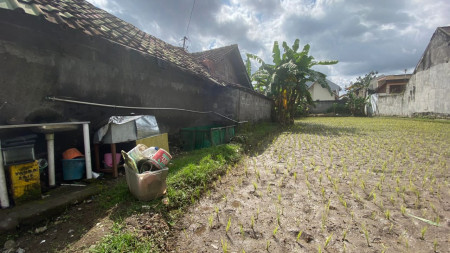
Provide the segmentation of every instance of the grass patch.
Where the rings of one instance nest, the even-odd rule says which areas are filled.
[[[169,202],[168,209],[174,209],[181,208],[188,205],[194,200],[198,199],[210,186],[210,183],[216,180],[218,176],[224,174],[228,166],[235,164],[241,157],[240,147],[238,145],[230,144],[218,146],[194,151],[174,161],[174,162],[169,171],[169,175],[167,180],[168,188],[168,194]]]
[[[110,216],[115,220],[114,231],[90,251],[95,252],[152,252],[157,251],[152,242],[142,242],[138,236],[130,232],[124,231],[120,226],[122,219],[135,213],[151,211],[161,213],[169,224],[173,224],[179,216],[183,214],[183,210],[197,200],[208,190],[212,187],[212,183],[225,174],[227,170],[240,161],[244,154],[257,153],[270,144],[280,131],[278,124],[268,123],[246,124],[238,128],[236,136],[232,143],[188,152],[172,160],[169,166],[169,172],[167,180],[167,197],[169,201],[167,205],[162,204],[161,198],[148,202],[142,202],[135,199],[129,191],[124,177],[118,183],[110,187],[99,196],[101,209],[115,209]]]
[[[152,241],[147,238],[140,238],[138,235],[128,231],[124,231],[119,224],[115,223],[113,227],[113,232],[103,238],[101,242],[94,248],[89,251],[94,253],[107,252],[134,252],[138,253],[158,252],[158,249],[154,245]]]

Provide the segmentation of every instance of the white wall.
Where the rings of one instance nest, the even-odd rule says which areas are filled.
[[[411,116],[425,114],[430,114],[446,116],[450,116],[450,63],[441,63],[426,70],[420,71],[413,75],[406,86],[406,90],[403,94],[395,95],[380,95],[378,99],[378,115],[395,116]]]
[[[322,101],[335,100],[335,96],[331,94],[330,93],[328,89],[324,88],[319,84],[315,82],[309,90],[311,94],[313,101],[319,100]]]

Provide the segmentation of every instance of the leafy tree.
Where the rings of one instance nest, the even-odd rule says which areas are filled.
[[[360,116],[365,115],[364,111],[365,107],[369,104],[369,86],[372,80],[375,79],[378,72],[376,71],[371,71],[363,77],[359,76],[356,80],[356,82],[351,84],[347,89],[347,94],[343,96],[347,98],[346,104],[352,115]]]
[[[306,84],[308,81],[317,82],[323,87],[332,92],[325,79],[326,76],[322,73],[311,69],[314,65],[329,65],[336,64],[338,61],[315,61],[313,56],[309,56],[310,45],[306,44],[302,51],[298,52],[300,40],[296,39],[291,49],[286,42],[281,43],[285,53],[281,54],[279,44],[275,40],[272,52],[273,64],[267,64],[258,56],[251,54],[247,54],[247,69],[249,69],[249,59],[253,59],[262,65],[252,76],[255,89],[265,94],[273,99],[275,103],[275,111],[277,120],[282,124],[293,124],[295,113],[297,109],[313,103],[310,93]]]

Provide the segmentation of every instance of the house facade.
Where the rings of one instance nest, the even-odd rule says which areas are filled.
[[[376,93],[381,94],[379,95],[396,94],[402,93],[404,92],[406,88],[406,84],[407,84],[412,75],[413,74],[402,74],[398,75],[389,75],[385,76],[385,75],[378,77],[371,82],[371,87],[368,88],[372,90]]]
[[[326,80],[330,88],[330,90],[321,86],[318,82],[307,82],[306,84],[311,95],[312,100],[315,101],[331,101],[338,100],[339,98],[339,92],[341,91],[341,87],[327,79]]]
[[[313,100],[315,105],[309,107],[309,113],[324,113],[336,103],[339,98],[339,92],[341,91],[341,87],[327,79],[326,80],[330,88],[330,90],[321,86],[318,82],[307,82],[308,89],[311,95],[312,100]]]

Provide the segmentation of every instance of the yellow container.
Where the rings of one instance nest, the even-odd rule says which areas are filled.
[[[147,146],[148,147],[158,147],[163,149],[169,152],[168,138],[168,134],[166,133],[162,133],[164,134],[161,134],[145,138],[136,140],[136,144],[143,144]]]
[[[17,204],[30,200],[35,199],[39,199],[41,196],[40,177],[38,161],[33,162],[13,165],[9,166],[9,173],[11,184],[11,188],[14,201]]]

